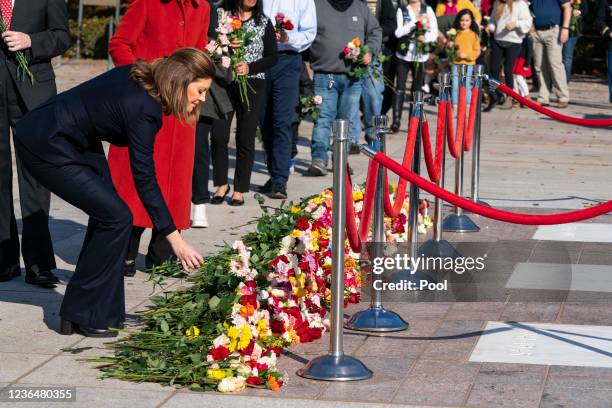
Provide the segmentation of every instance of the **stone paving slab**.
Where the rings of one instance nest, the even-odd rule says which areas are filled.
[[[379,335],[345,332],[345,351],[360,358],[376,372],[372,381],[336,384],[302,379],[295,374],[309,359],[327,352],[330,337],[286,351],[279,360],[279,368],[287,373],[288,383],[278,392],[250,389],[241,394],[229,396],[216,393],[195,393],[157,385],[98,379],[100,372],[78,358],[105,355],[104,340],[57,335],[59,306],[64,288],[74,269],[87,223],[86,215],[53,196],[51,227],[62,282],[53,292],[26,285],[22,277],[0,287],[0,389],[13,383],[24,384],[77,386],[82,404],[97,406],[154,406],[309,407],[490,406],[526,406],[611,407],[610,369],[468,362],[479,337],[487,335],[486,322],[493,320],[612,326],[612,306],[607,293],[565,294],[563,298],[546,301],[546,296],[528,302],[499,292],[489,303],[417,302],[419,296],[384,303],[410,323],[409,331]],[[480,196],[496,206],[513,211],[544,213],[580,208],[608,198],[612,185],[608,169],[612,161],[612,130],[592,129],[556,123],[526,109],[484,113]],[[444,234],[453,243],[478,241],[488,252],[492,273],[474,277],[479,286],[503,286],[517,262],[543,262],[612,265],[611,247],[596,243],[547,243],[532,239],[537,227],[505,224],[469,214],[482,229],[478,234]],[[246,224],[261,213],[250,192],[244,207],[208,206],[210,228],[186,230],[183,235],[208,255],[254,228]],[[289,200],[296,200],[331,186],[332,174],[322,178],[304,177],[309,161],[310,123],[301,124],[297,172],[289,179]],[[606,87],[598,82],[572,82],[572,95],[580,100],[566,111],[569,115],[610,114]],[[105,70],[106,61],[69,62],[57,71],[59,90],[65,90]],[[140,271],[134,278],[126,279],[126,307],[130,315],[147,307],[152,288]],[[387,138],[388,153],[397,160],[401,159],[406,135],[405,122],[400,133]],[[252,188],[267,179],[261,145],[257,144]],[[364,181],[368,162],[364,156],[350,156],[355,181]],[[447,155],[446,189],[454,189],[454,161]],[[470,153],[465,158],[465,192],[469,192]],[[612,224],[612,214],[582,224]],[[365,303],[346,309],[346,317],[366,307]],[[435,112],[427,107],[431,130],[435,128]],[[165,290],[175,290],[185,284],[174,280]],[[147,231],[141,242],[141,254],[145,252],[149,236]],[[419,237],[419,243],[431,238],[431,233]],[[79,353],[63,352],[60,348],[74,348]],[[137,266],[143,268],[143,255],[138,256]],[[15,208],[19,218],[19,198],[15,197]],[[279,205],[277,201],[268,200],[267,205]],[[444,206],[445,214],[451,211],[451,206]]]

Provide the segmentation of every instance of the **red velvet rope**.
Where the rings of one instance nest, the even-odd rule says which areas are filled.
[[[478,105],[477,103],[480,94],[477,86],[472,89],[470,110],[465,137],[464,150],[466,151],[470,151],[472,144],[475,122],[475,118]]]
[[[458,106],[456,136],[456,138],[453,133],[452,122],[452,104],[448,103],[447,106],[447,121],[448,129],[447,134],[449,151],[454,158],[459,158],[462,146],[465,129],[466,103],[466,87],[462,85],[459,89],[459,102]]]
[[[353,198],[352,181],[347,170],[346,183],[346,231],[348,240],[352,250],[356,253],[360,253],[361,249],[361,243],[366,242],[368,239],[370,222],[374,203],[375,194],[379,164],[378,162],[371,161],[368,170],[364,195],[364,201],[358,230],[356,222],[356,215],[353,202]]]
[[[536,111],[559,121],[582,126],[597,127],[612,127],[612,118],[608,119],[591,119],[577,118],[564,115],[546,108],[529,99],[522,96],[511,89],[504,84],[499,84],[498,90],[506,94],[521,103]]]
[[[423,133],[422,137],[424,156],[427,170],[431,181],[437,183],[441,177],[441,169],[444,152],[443,148],[444,136],[444,129],[446,121],[447,101],[445,100],[440,100],[438,108],[437,130],[436,139],[436,147],[435,158],[433,158],[428,121],[425,119],[423,123]]]
[[[385,170],[384,177],[384,208],[385,214],[389,217],[394,218],[399,215],[406,197],[407,181],[400,178],[398,185],[394,203],[392,205],[389,195],[389,186],[387,173]],[[419,116],[413,116],[410,117],[408,132],[408,137],[404,154],[402,165],[407,168],[411,166],[413,159],[414,151],[418,129]]]
[[[612,211],[612,200],[595,206],[580,210],[557,214],[534,215],[530,214],[515,213],[492,208],[477,204],[437,186],[412,172],[387,156],[379,152],[374,156],[373,161],[379,162],[382,165],[410,182],[415,184],[420,188],[449,203],[483,216],[500,221],[517,224],[532,225],[548,225],[569,223],[581,221],[593,218],[608,213]]]

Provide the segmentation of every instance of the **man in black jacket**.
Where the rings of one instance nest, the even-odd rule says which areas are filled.
[[[604,38],[607,45],[607,61],[608,72],[609,100],[612,104],[612,0],[600,0],[597,6],[596,13],[596,28]]]
[[[68,30],[68,18],[65,0],[0,0],[0,8],[6,29],[0,42],[0,246],[0,282],[9,280],[20,275],[20,248],[16,220],[14,215],[12,187],[12,164],[9,131],[15,132],[15,125],[24,114],[56,94],[55,76],[51,64],[51,58],[63,54],[69,47],[71,42]],[[23,223],[21,248],[26,268],[26,283],[48,287],[59,281],[51,272],[56,266],[48,225],[50,194],[24,169],[17,155],[17,165],[21,210]],[[19,69],[16,54],[19,50],[28,61],[28,68],[33,76],[33,81]]]

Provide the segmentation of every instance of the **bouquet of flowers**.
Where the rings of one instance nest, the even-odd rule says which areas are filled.
[[[571,4],[572,12],[569,29],[571,33],[575,33],[578,29],[578,25],[582,17],[580,9],[582,0],[571,0]]]
[[[18,65],[17,71],[18,79],[22,81],[25,77],[27,75],[33,85],[34,83],[34,78],[32,73],[29,68],[29,64],[27,59],[25,55],[22,51],[16,51],[15,55]],[[0,35],[6,32],[7,30],[1,10],[0,11]]]
[[[456,60],[459,47],[455,44],[455,40],[457,35],[456,29],[452,28],[446,32],[447,42],[446,47],[446,51],[448,58],[450,64],[454,64]]]
[[[245,44],[256,35],[255,33],[248,31],[243,27],[242,22],[239,17],[227,14],[223,14],[220,19],[218,28],[216,30],[219,34],[217,40],[217,45],[229,52],[229,44],[236,41],[240,42],[240,46],[231,48],[230,59],[230,65],[235,68],[239,64],[244,62],[246,54]],[[248,91],[256,92],[249,83],[247,75],[234,75],[234,80],[237,84],[241,101],[250,109],[250,105],[248,97]]]
[[[323,100],[319,94],[314,96],[300,96],[300,114],[301,118],[309,115],[313,122],[317,121],[320,115],[320,106]]]
[[[416,28],[415,32],[417,61],[419,60],[421,55],[427,54],[433,51],[436,46],[436,42],[430,42],[422,41],[419,39],[421,36],[425,36],[429,28],[429,19],[425,16],[423,16],[416,21]]]
[[[289,31],[293,30],[294,26],[290,19],[282,13],[280,11],[275,17],[275,30],[278,31],[282,30]]]
[[[349,62],[350,68],[348,74],[349,77],[354,78],[360,78],[368,72],[368,65],[364,61],[364,57],[368,52],[368,47],[362,44],[360,39],[356,37],[347,44],[342,51],[345,61]]]

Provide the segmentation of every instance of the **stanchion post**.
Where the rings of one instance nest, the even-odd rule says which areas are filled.
[[[479,64],[474,66],[475,85],[474,87],[478,89],[479,95],[477,102],[473,141],[472,162],[471,191],[471,198],[473,202],[483,205],[490,206],[488,203],[484,202],[479,199],[480,162],[481,140],[482,110],[482,96],[484,72],[484,66]]]
[[[374,273],[371,274],[370,291],[371,296],[370,305],[368,309],[355,313],[347,322],[345,326],[347,329],[371,332],[389,332],[405,330],[408,328],[408,324],[397,314],[391,311],[384,309],[382,301],[382,291],[374,289]],[[384,175],[384,169],[381,165],[378,171],[373,214],[373,235],[371,257],[382,258],[384,255],[383,246],[385,242],[384,184],[385,180]],[[388,132],[387,125],[387,117],[383,115],[373,117],[373,125],[376,130],[376,149],[385,154],[385,137]]]
[[[435,197],[434,204],[434,214],[433,237],[422,245],[419,249],[418,254],[426,257],[430,257],[434,258],[439,257],[459,257],[460,255],[454,247],[446,240],[442,238],[443,233],[442,222],[443,202],[439,197]],[[447,72],[439,74],[438,79],[440,86],[440,100],[451,102],[450,90],[451,84],[451,75]],[[444,132],[442,146],[442,157],[440,178],[437,185],[444,189],[445,179],[446,147],[447,127],[444,123]],[[452,117],[446,119],[452,121]],[[439,153],[436,151],[436,155]]]
[[[334,138],[334,150],[333,205],[332,248],[332,302],[330,336],[330,353],[313,359],[303,368],[296,373],[303,377],[316,380],[337,381],[365,380],[372,377],[372,372],[358,359],[345,355],[343,349],[343,325],[344,281],[345,220],[346,194],[347,150],[349,142],[350,121],[342,120],[333,121],[332,131]]]
[[[465,215],[459,206],[454,206],[453,213],[448,215],[443,222],[443,230],[450,232],[478,232],[480,229],[470,218]],[[461,196],[463,191],[463,170],[464,150],[463,143],[460,147],[460,157],[456,158],[455,165],[455,194]],[[471,86],[470,78],[467,74],[467,65],[459,65],[459,78],[462,86]],[[461,130],[457,129],[458,133]]]
[[[418,227],[419,201],[419,188],[413,183],[411,183],[409,193],[409,210],[407,231],[409,240],[410,250],[409,257],[416,260],[418,239],[417,235]],[[419,115],[418,129],[416,138],[412,163],[412,172],[418,175],[420,174],[420,165],[421,157],[420,157],[422,138],[423,109],[424,97],[423,91],[414,91],[414,98],[412,116]]]

